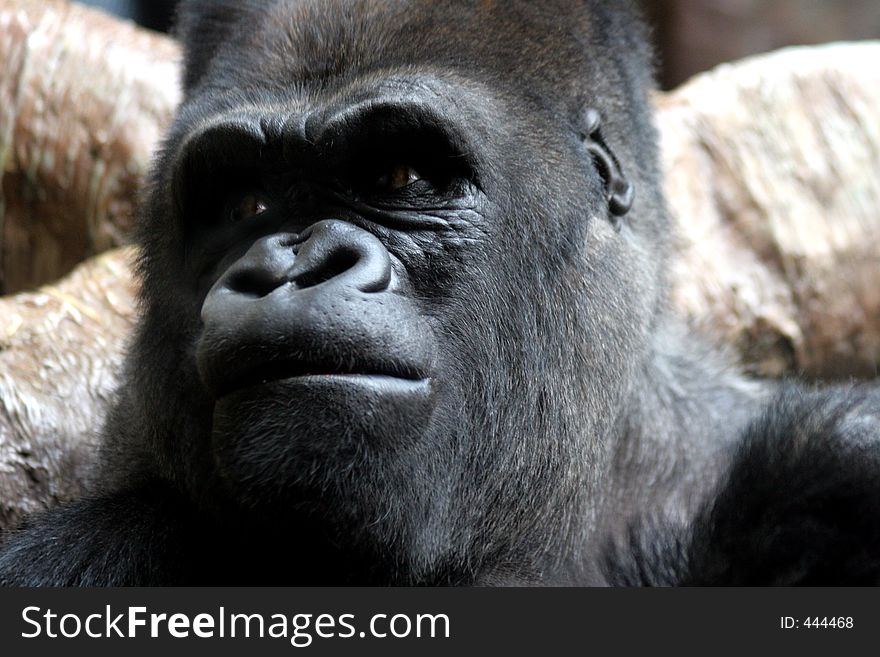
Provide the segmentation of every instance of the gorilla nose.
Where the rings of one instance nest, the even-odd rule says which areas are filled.
[[[206,296],[201,313],[203,326],[196,350],[196,362],[204,383],[218,398],[246,386],[284,379],[337,376],[418,382],[426,381],[433,358],[433,343],[427,338],[432,334],[409,300],[392,292],[396,285],[389,252],[377,237],[356,225],[339,220],[326,220],[315,223],[301,234],[279,233],[258,239],[217,281]]]
[[[315,286],[330,280],[353,287],[363,292],[380,292],[389,288],[392,270],[389,255],[383,244],[373,235],[348,223],[332,220],[326,220],[315,224],[302,233],[295,242],[294,249],[297,254],[290,276],[295,284],[302,288]]]
[[[347,222],[336,220],[323,220],[309,227],[302,234],[276,234],[259,240],[219,283],[230,291],[250,297],[264,297],[279,287],[290,284],[299,289],[311,288],[325,283],[358,290],[365,293],[386,291],[391,284],[392,268],[388,252],[382,243],[372,234]]]

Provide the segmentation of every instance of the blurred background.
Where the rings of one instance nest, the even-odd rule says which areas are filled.
[[[666,89],[676,86],[693,75],[721,63],[791,45],[826,43],[832,41],[874,39],[880,38],[880,0],[641,0],[646,12],[655,26],[655,37],[662,62],[661,81]]]
[[[823,43],[831,41],[871,39],[880,38],[880,0],[641,0],[646,12],[655,27],[655,37],[661,61],[660,79],[664,88],[673,88],[696,73],[724,62],[790,45]],[[171,22],[175,0],[80,0],[85,4],[97,6],[156,30],[166,31]]]

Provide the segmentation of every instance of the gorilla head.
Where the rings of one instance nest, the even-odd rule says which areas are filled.
[[[659,315],[666,234],[649,109],[650,71],[640,24],[624,4],[595,1],[503,2],[283,0],[259,2],[185,2],[179,14],[185,54],[185,100],[157,161],[141,230],[144,317],[129,362],[129,384],[109,426],[111,470],[126,479],[144,472],[170,478],[207,512],[263,529],[310,527],[307,542],[370,555],[371,569],[382,576],[417,582],[449,570],[474,573],[490,562],[495,573],[556,570],[572,544],[585,546],[599,519],[616,426],[630,404],[634,378],[650,355],[649,338]]]

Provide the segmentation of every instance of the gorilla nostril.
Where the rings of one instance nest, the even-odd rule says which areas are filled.
[[[246,269],[235,273],[228,279],[227,288],[241,295],[257,298],[261,298],[266,296],[282,285],[286,281],[280,280],[269,272],[257,269]]]
[[[306,271],[295,277],[294,282],[301,288],[313,287],[338,276],[351,269],[357,264],[361,257],[357,250],[348,248],[341,248],[332,252],[320,266]]]

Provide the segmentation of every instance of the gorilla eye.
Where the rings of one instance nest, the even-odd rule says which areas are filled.
[[[229,207],[228,213],[229,219],[235,222],[254,218],[266,212],[269,208],[269,201],[264,197],[254,193],[249,193],[242,196],[234,198]]]
[[[376,179],[375,184],[380,191],[387,192],[394,192],[405,188],[423,179],[423,177],[414,167],[407,165],[399,164],[390,167],[386,170]]]

